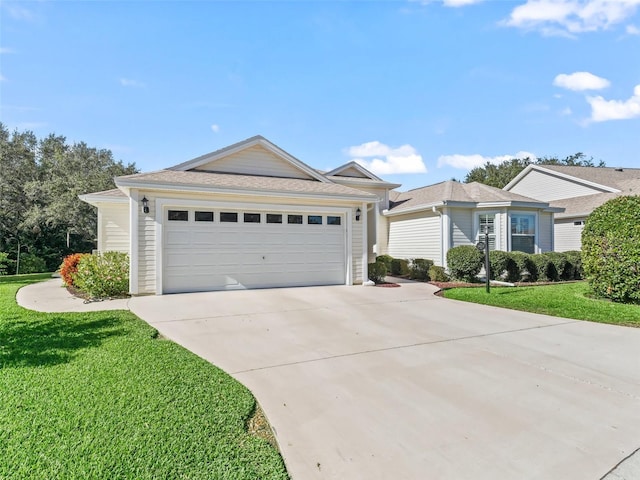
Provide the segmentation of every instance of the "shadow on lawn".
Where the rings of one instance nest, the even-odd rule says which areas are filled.
[[[25,320],[21,319],[11,319],[0,326],[0,368],[9,367],[51,366],[71,361],[81,349],[100,345],[107,338],[125,334],[121,320],[114,316],[106,315],[102,318],[87,322],[83,317],[66,315],[62,316],[54,314],[43,314],[41,318]]]

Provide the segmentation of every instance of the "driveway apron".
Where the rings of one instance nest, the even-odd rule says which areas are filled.
[[[426,284],[405,284],[398,288],[356,287],[337,286],[201,293],[132,298],[129,305],[132,311],[173,340],[231,374],[253,392],[270,420],[292,479],[599,479],[621,460],[640,447],[640,330],[519,312],[454,301],[433,296],[436,287]]]

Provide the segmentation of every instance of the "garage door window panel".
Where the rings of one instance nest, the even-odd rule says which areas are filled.
[[[261,214],[259,213],[244,213],[243,217],[244,221],[244,223],[261,223]]]
[[[322,216],[316,215],[309,215],[308,218],[308,224],[311,225],[322,225]]]
[[[301,215],[290,215],[292,214],[288,215],[288,224],[302,224],[303,222],[303,216]]]
[[[237,223],[238,221],[238,213],[236,212],[221,212],[220,215],[220,222],[223,223]]]
[[[327,216],[327,225],[341,225],[341,217],[337,216]]]
[[[186,210],[168,210],[168,220],[171,221],[188,221],[188,211]]]
[[[210,211],[195,211],[195,221],[198,222],[213,222],[214,220],[214,212]]]
[[[282,224],[282,214],[267,214],[266,216],[266,220],[268,224]]]

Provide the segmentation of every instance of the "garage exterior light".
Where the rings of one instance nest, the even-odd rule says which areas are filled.
[[[149,200],[145,197],[147,196],[143,196],[142,201],[141,199],[143,206],[143,212],[146,214],[148,214],[150,210],[149,209]]]
[[[361,213],[361,209],[359,208],[357,208],[355,213],[355,217],[356,221],[360,221]]]

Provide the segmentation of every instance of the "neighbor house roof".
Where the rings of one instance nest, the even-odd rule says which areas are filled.
[[[454,181],[446,181],[436,184],[404,192],[394,192],[390,195],[391,205],[386,214],[392,215],[428,209],[434,206],[448,205],[473,206],[479,207],[496,205],[513,205],[548,209],[550,204],[476,182],[468,183],[462,183]]]
[[[557,218],[586,217],[596,208],[608,201],[618,196],[625,195],[640,195],[640,178],[633,178],[624,180],[617,180],[616,188],[621,191],[614,193],[601,193],[552,201],[550,205],[555,207],[564,208],[564,212],[556,215]]]
[[[246,193],[254,192],[277,193],[287,193],[314,196],[312,195],[345,197],[367,201],[375,200],[375,195],[346,186],[333,183],[310,180],[289,178],[194,171],[160,170],[159,171],[116,177],[116,184],[121,187],[155,188],[169,190],[216,191],[224,191],[228,192],[239,191]]]
[[[541,168],[554,171],[562,174],[567,175],[590,182],[619,189],[622,183],[630,179],[640,179],[640,168],[629,168],[597,167],[567,166],[557,165],[540,165]]]
[[[128,198],[119,188],[104,191],[96,192],[78,196],[80,199],[94,206],[99,203],[126,203],[129,201]]]

